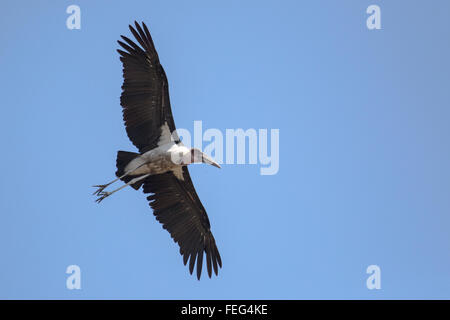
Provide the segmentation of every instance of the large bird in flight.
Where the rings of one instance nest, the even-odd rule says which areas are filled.
[[[106,184],[94,186],[98,188],[93,194],[98,196],[96,201],[100,202],[107,197],[129,185],[137,190],[143,185],[143,193],[150,194],[147,198],[157,219],[170,234],[174,241],[179,245],[184,264],[188,262],[191,275],[197,263],[197,278],[200,279],[204,254],[206,255],[206,264],[209,278],[213,271],[218,275],[218,267],[222,267],[221,259],[213,236],[210,229],[210,223],[206,212],[193,186],[187,166],[192,163],[206,163],[220,168],[219,164],[198,149],[185,147],[177,136],[169,99],[168,82],[147,26],[142,22],[142,27],[135,21],[135,28],[129,27],[138,44],[122,35],[123,41],[117,41],[124,50],[118,50],[123,67],[123,75],[124,81],[120,98],[127,135],[131,141],[138,149],[140,153],[118,151],[116,165],[116,179]],[[125,184],[110,192],[103,190],[120,179]]]

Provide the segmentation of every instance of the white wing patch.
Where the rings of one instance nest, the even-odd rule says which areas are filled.
[[[175,167],[175,168],[171,170],[178,179],[184,181],[183,171],[182,166],[179,166]]]
[[[168,144],[172,142],[173,142],[172,136],[169,128],[167,122],[165,122],[164,125],[161,126],[160,131],[161,129],[161,134],[160,138],[158,142],[158,146],[160,146]]]

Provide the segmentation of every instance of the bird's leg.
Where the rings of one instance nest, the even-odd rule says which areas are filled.
[[[98,196],[98,198],[96,200],[97,203],[100,203],[102,200],[116,192],[126,187],[144,179],[150,175],[151,174],[145,174],[145,175],[137,177],[131,180],[127,183],[120,187],[110,192],[105,192],[101,191],[97,194]]]
[[[95,185],[92,187],[99,188],[92,194],[94,195],[98,195],[107,187],[120,179],[121,178],[116,178],[116,179],[106,184],[102,185]]]
[[[136,170],[146,164],[144,163],[133,169],[125,173],[121,176],[106,184],[102,185],[95,185],[92,187],[99,188],[92,194],[99,196],[101,192],[102,193],[105,188],[117,181],[132,173]]]

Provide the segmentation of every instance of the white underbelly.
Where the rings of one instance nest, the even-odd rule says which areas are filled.
[[[133,171],[132,175],[155,174],[159,174],[164,173],[172,169],[174,165],[171,163],[163,159],[160,160],[145,164],[139,167],[134,171]]]
[[[148,152],[131,161],[125,168],[125,172],[130,172],[130,175],[156,174],[161,174],[173,169],[176,165],[170,159],[170,155],[166,152],[161,152],[157,149]]]

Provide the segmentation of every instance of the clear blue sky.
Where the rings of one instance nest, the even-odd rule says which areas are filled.
[[[188,299],[413,298],[450,298],[450,89],[450,34],[448,1],[333,1],[98,1],[17,1],[3,2],[0,24],[1,147],[0,298],[109,298]],[[280,128],[280,173],[261,177],[258,165],[224,165],[222,169],[198,165],[190,170],[197,190],[207,210],[224,264],[217,278],[197,280],[188,273],[176,246],[154,217],[143,194],[129,188],[96,205],[91,186],[114,178],[116,150],[135,150],[125,135],[119,102],[122,80],[116,41],[121,34],[129,35],[128,24],[136,19],[148,23],[170,82],[172,106],[177,126],[191,130],[194,120],[202,120],[204,128]],[[373,3],[382,7],[382,30],[369,31],[366,26],[366,8]],[[73,264],[81,266],[82,290],[66,290],[66,267]],[[73,3],[81,7],[81,30],[66,29],[66,8]],[[366,289],[366,268],[373,263],[381,267],[381,290]]]

